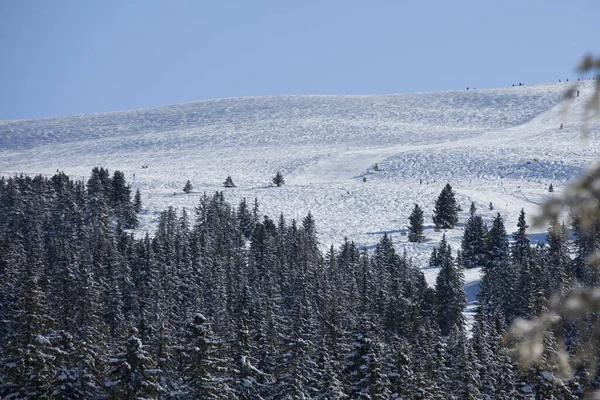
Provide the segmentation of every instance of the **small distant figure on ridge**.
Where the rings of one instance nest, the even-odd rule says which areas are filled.
[[[579,97],[580,93],[579,89],[578,91],[577,89],[577,97]]]
[[[563,129],[563,125],[561,122],[559,129]]]

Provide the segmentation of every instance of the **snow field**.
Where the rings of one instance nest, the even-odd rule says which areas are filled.
[[[551,182],[557,193],[590,162],[600,158],[599,125],[591,123],[588,140],[581,139],[584,104],[593,89],[592,82],[581,82],[581,96],[568,103],[561,101],[568,83],[463,91],[364,96],[285,96],[221,99],[129,111],[47,119],[0,122],[0,176],[23,173],[52,175],[58,168],[73,177],[87,178],[93,166],[123,171],[133,188],[141,191],[144,208],[138,233],[152,232],[160,212],[170,206],[193,209],[200,194],[222,190],[233,205],[246,198],[250,206],[257,197],[262,213],[276,219],[282,211],[286,218],[300,220],[310,211],[315,218],[322,246],[339,245],[344,237],[372,249],[385,231],[391,234],[398,252],[405,251],[424,272],[430,285],[434,283],[437,269],[426,267],[431,250],[445,233],[453,249],[458,249],[471,200],[488,225],[497,213],[503,214],[508,232],[514,232],[519,211],[524,208],[529,220],[551,194],[547,189]],[[452,185],[462,210],[457,228],[444,232],[434,232],[431,216],[436,198],[447,181]],[[414,202],[425,210],[425,243],[410,244],[405,235]],[[480,270],[465,271],[465,285],[472,312]],[[281,187],[271,186],[271,178],[280,170],[287,183]],[[237,188],[225,189],[221,183],[230,174]],[[194,186],[191,194],[183,194],[182,188],[188,178]],[[535,237],[543,237],[544,226],[531,230]],[[381,171],[372,170],[376,162]]]

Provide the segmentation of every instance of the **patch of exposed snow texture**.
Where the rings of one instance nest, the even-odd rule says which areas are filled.
[[[554,379],[554,377],[552,373],[547,371],[543,371],[541,374],[544,379],[549,381],[553,381]]]

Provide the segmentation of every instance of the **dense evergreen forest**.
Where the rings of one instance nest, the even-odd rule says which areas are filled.
[[[570,354],[576,354],[579,339],[594,336],[597,317],[588,315],[577,321],[565,321],[557,330],[544,332],[545,351],[539,362],[521,370],[512,356],[505,330],[516,317],[530,318],[546,309],[551,295],[564,293],[575,284],[591,287],[600,283],[600,272],[585,266],[585,259],[600,246],[600,234],[581,234],[575,217],[573,240],[568,240],[565,227],[553,223],[545,245],[530,244],[524,212],[510,242],[500,213],[489,228],[472,206],[460,249],[451,249],[444,237],[431,255],[430,264],[441,267],[434,289],[428,286],[423,275],[406,254],[396,253],[390,236],[384,234],[371,252],[348,241],[323,253],[317,240],[317,223],[309,213],[300,221],[262,215],[259,203],[228,205],[222,193],[199,196],[195,210],[167,209],[161,213],[155,234],[136,239],[131,232],[141,208],[140,192],[133,195],[123,173],[95,167],[88,182],[74,181],[62,172],[50,178],[22,176],[0,178],[0,399],[460,399],[575,399],[600,385],[592,373],[596,366],[595,354],[589,354],[570,379],[558,380],[556,349],[564,341]],[[480,305],[475,326],[468,332],[464,317],[463,268],[482,267]],[[443,230],[455,225],[453,216],[435,221]],[[422,231],[414,231],[412,239],[422,241]]]

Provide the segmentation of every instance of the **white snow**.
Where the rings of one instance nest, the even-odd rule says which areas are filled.
[[[42,345],[50,345],[51,343],[49,339],[45,336],[39,334],[35,337],[37,342]]]
[[[553,381],[554,379],[554,377],[552,373],[547,371],[543,371],[541,374],[541,375],[545,380],[549,381]]]
[[[391,234],[398,251],[405,250],[418,266],[425,267],[433,246],[437,245],[443,232],[434,232],[431,219],[434,201],[447,181],[452,185],[463,210],[458,228],[444,232],[454,251],[458,249],[470,203],[474,201],[488,225],[498,211],[504,217],[508,233],[514,231],[521,207],[531,217],[551,194],[547,189],[551,182],[557,193],[590,162],[600,158],[600,128],[593,122],[586,141],[581,136],[585,100],[591,95],[594,82],[584,81],[580,86],[581,96],[568,103],[561,100],[570,83],[562,83],[478,90],[362,96],[280,96],[219,99],[131,111],[34,120],[0,121],[0,174],[6,176],[23,173],[52,175],[58,169],[75,178],[87,178],[95,165],[123,171],[134,189],[140,189],[144,206],[139,233],[152,232],[160,212],[168,206],[194,208],[200,194],[223,190],[231,203],[258,198],[262,212],[276,219],[281,211],[289,219],[301,219],[310,211],[315,218],[322,247],[340,244],[345,236],[372,249],[385,231]],[[406,237],[408,219],[415,202],[426,211],[425,243],[411,244]],[[466,290],[472,307],[480,271],[466,271]],[[280,170],[287,182],[281,187],[272,187],[271,178]],[[224,189],[221,183],[231,174],[237,188]],[[436,267],[423,270],[431,285],[435,280]],[[188,178],[194,186],[192,194],[183,194],[182,189]],[[543,238],[544,227],[531,232]],[[372,171],[376,162],[381,171]]]

